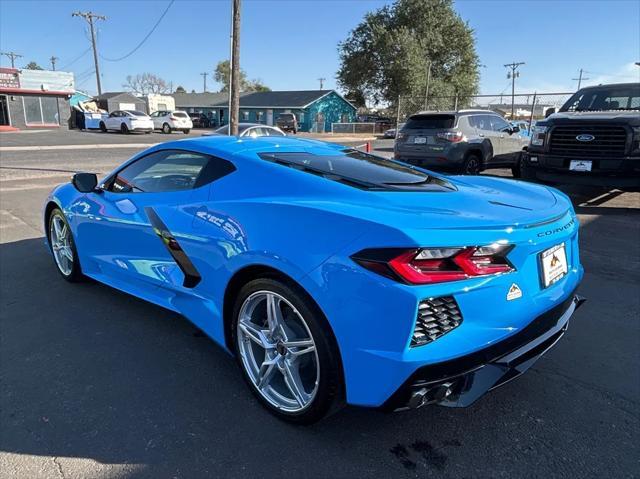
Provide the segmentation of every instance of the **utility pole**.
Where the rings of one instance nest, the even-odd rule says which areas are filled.
[[[432,63],[430,60],[428,64],[427,75],[427,79],[425,91],[424,108],[425,112],[427,110],[428,106],[428,99],[430,83],[431,71]]]
[[[237,136],[238,132],[240,88],[240,24],[241,0],[232,0],[232,26],[231,59],[230,105],[230,123],[229,127],[230,135]]]
[[[78,11],[72,13],[72,17],[82,17],[89,23],[90,29],[94,61],[98,95],[102,94],[101,82],[98,59],[95,30],[94,27],[94,20],[101,20],[106,21],[106,16],[96,14],[90,11],[88,12],[82,12]]]
[[[208,72],[199,73],[201,74],[199,75],[203,76],[204,84],[203,88],[203,92],[207,93],[207,77],[209,73]]]
[[[320,83],[320,88],[318,89],[323,90],[323,86],[324,82],[326,79],[327,78],[321,77],[319,78],[318,79]]]
[[[52,68],[53,72],[54,71],[56,70],[55,66],[56,62],[58,59],[58,57],[52,56],[51,55],[50,60]]]
[[[580,90],[582,80],[589,80],[589,78],[587,78],[583,77],[584,70],[581,68],[579,71],[579,76],[580,77],[571,79],[574,81],[578,81],[578,84],[577,89]]]
[[[515,116],[514,106],[515,104],[515,79],[521,75],[517,71],[518,67],[525,64],[525,62],[514,62],[510,64],[506,64],[503,66],[512,70],[507,74],[507,78],[512,80],[512,90],[511,113],[511,119],[513,120]]]
[[[11,64],[11,68],[15,68],[15,59],[23,57],[23,55],[18,54],[12,51],[13,52],[1,52],[0,54],[8,57],[9,59],[10,57]]]

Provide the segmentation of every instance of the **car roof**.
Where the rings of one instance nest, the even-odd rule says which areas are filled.
[[[640,86],[640,82],[630,82],[626,83],[612,83],[593,85],[581,88],[580,90],[594,89],[614,87],[616,88],[623,87],[621,88],[628,87],[635,87]]]
[[[421,115],[459,115],[482,114],[491,114],[500,116],[499,114],[491,110],[485,109],[461,109],[463,110],[430,111],[421,111],[411,115],[411,117]]]

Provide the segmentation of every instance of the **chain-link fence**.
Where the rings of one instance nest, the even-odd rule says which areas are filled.
[[[339,122],[337,123],[331,123],[331,133],[336,134],[369,134],[380,133],[376,129],[376,122],[353,122],[349,123],[343,122]]]
[[[497,113],[508,119],[534,121],[544,117],[548,109],[552,108],[559,109],[573,93],[535,93],[520,93],[513,96],[509,94],[485,95],[477,95],[469,97],[454,96],[450,97],[430,97],[400,96],[398,103],[398,107],[396,111],[396,118],[399,123],[404,122],[411,115],[423,111],[455,111],[463,109],[486,109]]]

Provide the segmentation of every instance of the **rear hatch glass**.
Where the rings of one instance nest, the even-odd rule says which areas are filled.
[[[427,115],[415,115],[410,117],[403,129],[405,130],[426,129],[448,129],[453,128],[455,121],[455,115],[433,114]]]
[[[183,118],[187,118],[188,116],[185,112],[177,111],[173,113],[173,116]]]
[[[373,155],[367,154],[357,150],[348,149],[328,155],[319,155],[307,152],[299,152],[259,153],[261,159],[273,162],[362,189],[385,191],[413,191],[418,190],[435,191],[450,190],[455,189],[448,182],[406,165]]]

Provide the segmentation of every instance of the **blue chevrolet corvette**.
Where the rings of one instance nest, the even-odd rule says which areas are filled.
[[[482,394],[519,376],[562,337],[572,314],[583,300],[574,293],[583,275],[578,249],[578,221],[569,199],[553,188],[484,176],[468,177],[443,176],[341,146],[287,137],[211,137],[163,143],[142,152],[99,181],[95,174],[79,173],[51,193],[44,204],[44,222],[48,245],[61,276],[70,282],[89,277],[185,316],[235,357],[252,392],[271,412],[286,420],[302,423],[314,422],[346,403],[398,410],[434,403],[454,407],[469,406]]]

